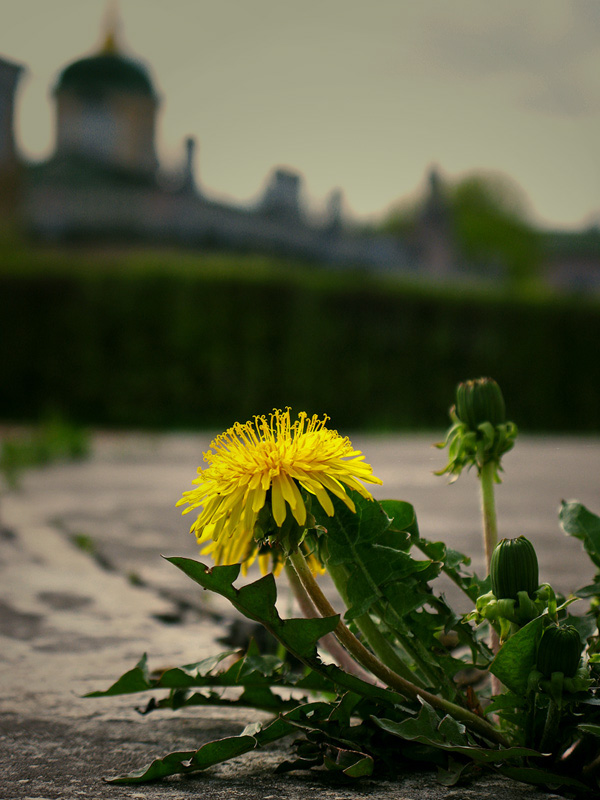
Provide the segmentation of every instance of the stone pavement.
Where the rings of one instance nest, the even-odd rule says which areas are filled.
[[[227,709],[194,709],[140,716],[133,707],[144,704],[146,697],[82,699],[84,693],[107,686],[147,652],[152,668],[192,663],[223,648],[217,640],[226,634],[235,615],[229,607],[194,585],[159,555],[197,556],[195,544],[188,532],[191,519],[173,506],[183,490],[189,488],[210,435],[96,435],[91,460],[30,471],[23,476],[20,488],[0,497],[0,800],[160,798],[319,798],[323,800],[443,798],[529,798],[539,800],[552,796],[502,779],[486,777],[465,787],[445,788],[436,784],[432,775],[415,773],[396,783],[364,781],[351,786],[312,774],[272,775],[287,745],[253,753],[199,775],[136,788],[105,785],[101,778],[136,768],[169,751],[193,749],[208,740],[235,733],[260,714]],[[578,543],[561,534],[555,515],[560,499],[578,499],[600,512],[600,438],[529,438],[522,436],[505,461],[506,477],[496,492],[501,536],[527,535],[537,547],[541,577],[564,591],[586,583],[593,573]],[[473,554],[475,569],[482,568],[477,487],[474,474],[463,476],[453,485],[431,473],[444,464],[444,453],[431,448],[435,435],[379,437],[359,435],[352,437],[384,482],[376,496],[410,500],[416,507],[421,531],[427,538],[444,538],[451,547]],[[284,611],[291,612],[289,599],[283,596]]]

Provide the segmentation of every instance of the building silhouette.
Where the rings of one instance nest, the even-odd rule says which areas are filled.
[[[70,63],[61,71],[52,92],[56,115],[56,144],[54,154],[44,162],[30,165],[19,161],[14,145],[12,119],[16,86],[23,67],[0,59],[0,182],[0,193],[9,213],[12,209],[26,234],[35,240],[51,242],[133,242],[203,248],[225,248],[290,256],[341,267],[351,265],[385,269],[409,269],[410,259],[406,245],[393,236],[366,234],[343,218],[341,192],[333,190],[322,218],[309,214],[303,202],[303,177],[291,168],[275,167],[268,178],[262,197],[252,207],[217,201],[197,187],[194,175],[196,144],[193,137],[184,138],[181,170],[174,175],[161,171],[156,152],[156,125],[160,102],[149,68],[141,61],[126,54],[118,39],[116,20],[111,19],[100,49]],[[19,176],[20,200],[9,199],[11,181],[15,184]]]
[[[20,190],[22,183],[21,165],[17,152],[14,136],[14,109],[15,95],[18,82],[24,70],[23,66],[4,59],[0,57],[0,220],[9,219],[20,202]]]
[[[31,240],[56,243],[134,243],[203,249],[212,248],[288,256],[338,268],[351,266],[427,276],[433,279],[452,279],[470,273],[452,236],[452,222],[439,173],[434,168],[428,175],[426,196],[415,228],[406,236],[380,233],[351,223],[344,215],[342,191],[333,188],[321,217],[310,213],[305,205],[302,174],[288,167],[276,166],[267,178],[262,196],[252,206],[218,201],[196,184],[195,165],[198,150],[194,137],[183,138],[180,170],[172,174],[162,171],[156,151],[156,126],[161,100],[148,66],[125,51],[118,38],[118,21],[114,13],[109,17],[103,41],[99,49],[64,66],[52,90],[56,117],[56,147],[51,157],[41,163],[29,163],[20,157],[14,137],[14,111],[17,88],[25,67],[0,56],[0,222],[15,223]],[[600,284],[600,229],[567,236],[556,232],[547,237],[546,280],[562,288],[597,288]]]

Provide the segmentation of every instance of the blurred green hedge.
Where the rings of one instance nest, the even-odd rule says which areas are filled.
[[[524,300],[443,292],[433,294],[367,278],[299,281],[280,275],[249,278],[192,273],[94,272],[0,274],[0,372],[2,379],[0,418],[26,421],[54,411],[75,422],[115,426],[182,428],[221,427],[283,405],[330,415],[336,428],[445,428],[456,381],[489,374],[502,385],[510,417],[524,430],[600,431],[600,307],[567,299]]]

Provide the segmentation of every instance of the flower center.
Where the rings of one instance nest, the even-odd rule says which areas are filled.
[[[256,462],[257,472],[268,471],[270,475],[276,475],[280,473],[282,465],[282,453],[276,442],[272,441],[260,441],[256,449]]]

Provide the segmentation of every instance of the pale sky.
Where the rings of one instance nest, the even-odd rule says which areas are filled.
[[[192,134],[198,139],[197,179],[205,193],[245,202],[257,197],[271,168],[282,165],[301,171],[311,203],[320,204],[333,188],[342,188],[348,210],[360,218],[379,217],[390,204],[417,191],[433,163],[451,180],[474,170],[499,171],[517,180],[529,198],[536,219],[543,224],[570,227],[600,221],[600,0],[358,0],[120,0],[121,32],[127,54],[142,59],[149,67],[162,100],[157,139],[159,159],[168,168],[183,158],[183,137]],[[0,0],[0,55],[27,66],[17,97],[17,137],[22,152],[31,159],[50,155],[55,137],[50,89],[61,69],[72,60],[95,51],[101,42],[107,0]]]

